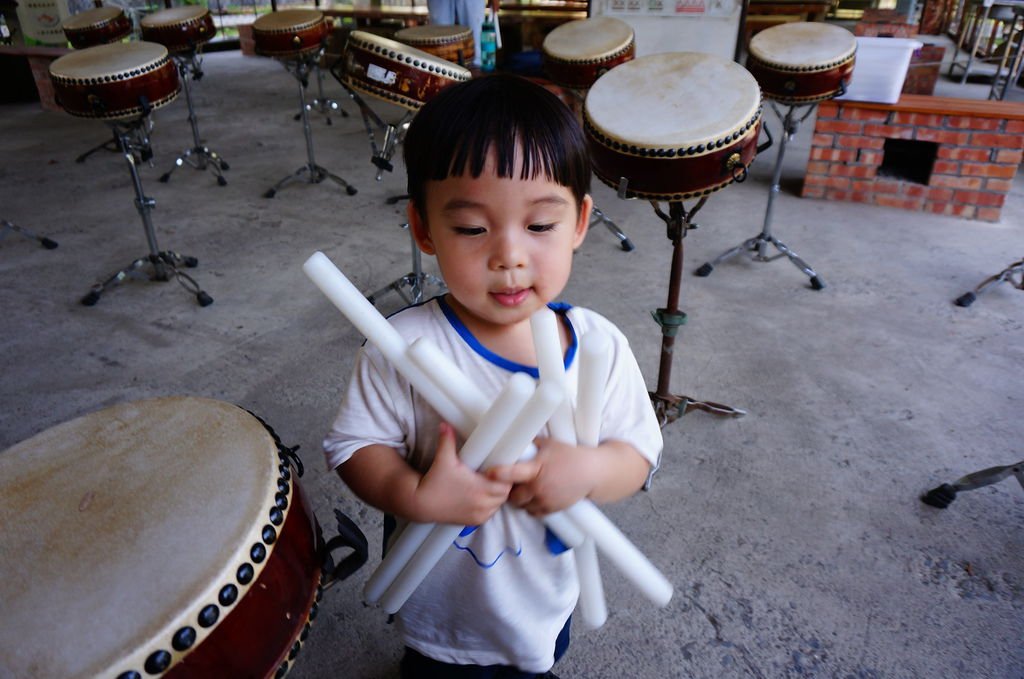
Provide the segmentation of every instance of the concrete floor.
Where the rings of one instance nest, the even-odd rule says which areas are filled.
[[[951,300],[1023,255],[1024,181],[1019,175],[998,225],[797,197],[813,125],[808,121],[788,149],[773,231],[814,265],[829,287],[817,293],[791,264],[732,260],[705,279],[685,275],[682,292],[689,322],[680,332],[672,376],[675,391],[749,410],[739,420],[694,413],[666,427],[664,462],[651,491],[606,509],[608,514],[677,586],[667,608],[655,610],[605,564],[610,619],[601,631],[578,632],[557,673],[569,677],[1024,677],[1024,496],[1012,481],[967,494],[943,512],[920,503],[921,492],[975,470],[1021,460],[1024,294],[1003,284],[965,310]],[[319,442],[333,415],[361,338],[301,273],[301,263],[317,249],[326,252],[362,290],[371,291],[411,268],[402,207],[383,203],[404,188],[402,167],[375,183],[366,136],[358,118],[314,121],[317,161],[359,187],[353,198],[331,185],[297,185],[267,201],[261,192],[306,161],[293,79],[272,60],[210,54],[195,96],[203,135],[231,165],[225,188],[208,173],[180,168],[167,185],[156,182],[179,150],[191,145],[184,98],[156,113],[155,166],[141,169],[161,246],[199,257],[195,277],[216,301],[202,309],[177,284],[130,281],[89,309],[77,303],[91,284],[146,252],[126,167],[118,155],[103,152],[78,165],[73,158],[107,134],[104,125],[27,105],[5,106],[0,117],[2,217],[49,236],[61,244],[52,252],[13,235],[0,242],[4,319],[0,332],[0,450],[73,417],[122,401],[172,394],[200,395],[240,404],[262,415],[306,460],[302,483],[329,535],[333,507],[351,514],[380,554],[380,515],[357,502],[337,478],[323,471]],[[565,299],[605,313],[628,335],[651,387],[656,380],[660,335],[648,312],[665,304],[670,252],[663,226],[646,203],[620,201],[604,185],[594,185],[595,202],[629,234],[638,249],[628,254],[599,226],[581,248]],[[395,677],[400,648],[381,611],[361,605],[360,589],[377,561],[328,593],[292,677]],[[751,180],[713,195],[686,241],[686,272],[761,229],[774,151],[753,167]],[[399,307],[392,295],[380,303],[386,313]],[[338,83],[328,80],[328,93],[341,99]],[[396,111],[371,101],[388,118]]]

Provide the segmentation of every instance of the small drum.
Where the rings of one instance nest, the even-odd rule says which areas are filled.
[[[471,76],[470,70],[404,44],[361,31],[354,31],[349,36],[344,55],[345,82],[348,87],[396,104],[411,110],[417,110],[445,87],[454,83],[469,80]]]
[[[542,47],[545,72],[552,81],[563,87],[581,90],[589,89],[599,77],[618,64],[632,60],[635,54],[634,30],[624,21],[610,17],[597,17],[573,21],[559,25],[545,37]]]
[[[752,75],[737,64],[709,54],[684,52],[649,55],[617,66],[595,82],[584,101],[584,129],[590,145],[594,170],[600,180],[618,190],[621,177],[628,181],[626,196],[649,199],[676,201],[708,194],[746,176],[746,170],[755,157],[762,112],[761,92]]]
[[[216,30],[211,13],[207,8],[198,6],[184,6],[159,11],[144,17],[140,22],[143,40],[163,44],[170,52],[192,51],[208,42],[214,37]]]
[[[786,104],[809,104],[841,95],[851,80],[855,60],[856,40],[851,32],[839,26],[817,22],[796,22],[777,25],[757,33],[750,41],[747,67],[760,85],[766,97]]]
[[[0,675],[14,677],[258,677],[281,676],[307,633],[316,610],[321,572],[316,553],[322,542],[319,527],[294,473],[290,451],[278,447],[272,434],[252,415],[233,405],[203,398],[169,397],[121,404],[75,419],[40,433],[0,454],[0,592],[4,622],[0,627]]]
[[[329,26],[322,12],[316,10],[296,9],[284,9],[261,16],[252,23],[254,47],[257,54],[284,59],[298,59],[312,55],[323,48],[329,33]]]
[[[467,27],[456,25],[424,25],[405,28],[398,31],[393,35],[395,40],[445,60],[463,65],[472,62],[475,52],[472,31]]]
[[[130,34],[132,29],[131,22],[120,7],[106,6],[87,10],[72,16],[62,22],[62,28],[68,40],[74,48],[79,49],[107,43],[117,42]]]
[[[53,61],[49,67],[57,101],[66,111],[74,116],[110,120],[135,118],[150,110],[164,106],[176,98],[180,90],[178,70],[170,59],[166,48],[158,44],[142,41],[101,45],[69,53]]]

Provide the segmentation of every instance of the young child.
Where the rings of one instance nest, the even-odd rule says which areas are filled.
[[[537,373],[529,316],[546,305],[558,312],[570,391],[575,400],[577,339],[588,332],[606,333],[612,340],[612,367],[606,388],[599,447],[578,447],[539,437],[534,460],[477,473],[459,462],[455,434],[371,345],[363,346],[337,417],[324,443],[327,463],[363,501],[405,522],[469,525],[396,616],[406,649],[402,664],[402,677],[544,677],[568,646],[570,616],[580,592],[572,555],[547,533],[538,517],[568,507],[584,497],[599,503],[623,499],[640,489],[663,444],[641,373],[623,335],[609,321],[589,310],[553,303],[568,282],[574,251],[584,240],[591,210],[589,158],[584,137],[571,111],[546,89],[515,76],[495,75],[448,87],[421,109],[413,121],[404,142],[410,200],[407,217],[420,250],[436,257],[449,293],[392,315],[390,321],[407,341],[429,337],[493,400],[513,372]]]

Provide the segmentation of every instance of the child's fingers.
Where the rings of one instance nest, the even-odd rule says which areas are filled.
[[[486,472],[487,477],[495,481],[499,481],[511,484],[518,484],[525,483],[534,479],[537,475],[541,466],[534,461],[530,461],[511,465],[501,465],[493,467]]]

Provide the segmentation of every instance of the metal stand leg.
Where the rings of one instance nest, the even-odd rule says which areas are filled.
[[[349,115],[345,110],[340,107],[339,103],[335,100],[325,96],[323,83],[324,77],[322,70],[318,62],[312,67],[315,72],[318,91],[318,95],[307,105],[307,111],[315,111],[324,115],[326,120],[326,125],[332,125],[331,112],[339,113],[343,117],[348,117]],[[301,113],[295,115],[293,119],[297,121],[301,119]]]
[[[26,238],[39,241],[42,246],[47,249],[54,249],[58,247],[58,243],[46,237],[36,235],[36,234],[5,219],[0,219],[0,240],[4,239],[9,231],[18,233]]]
[[[76,163],[84,163],[89,156],[101,150],[104,150],[112,152],[119,152],[116,135],[113,139],[105,141],[76,157]]]
[[[190,73],[195,81],[202,78],[201,63],[194,51],[192,54],[184,57],[175,56],[186,96],[186,100],[189,113],[188,119],[191,126],[194,146],[186,150],[178,157],[170,170],[160,177],[159,181],[164,183],[168,182],[173,171],[187,162],[192,167],[199,170],[210,169],[216,177],[218,184],[222,186],[226,185],[227,181],[222,172],[229,169],[228,164],[215,152],[203,145],[199,134],[197,117],[195,113],[189,80]]]
[[[686,321],[686,314],[679,309],[680,288],[684,249],[683,240],[688,230],[696,227],[691,220],[708,198],[704,197],[687,213],[681,202],[669,202],[669,213],[665,215],[656,202],[651,201],[656,213],[667,225],[667,234],[673,245],[669,290],[666,307],[653,312],[654,319],[662,328],[662,342],[657,387],[650,395],[657,418],[662,427],[692,410],[701,410],[715,415],[735,417],[745,415],[746,411],[717,403],[697,400],[687,396],[673,395],[670,390],[671,372],[675,338],[679,329]]]
[[[620,242],[621,249],[628,252],[634,250],[635,247],[625,233],[610,219],[598,208],[595,205],[592,210],[590,226],[597,224],[604,224],[607,228]]]
[[[1013,475],[1024,490],[1024,460],[1012,465],[992,467],[967,475],[950,484],[944,484],[932,489],[920,497],[921,501],[936,508],[944,509],[955,500],[957,493],[976,489],[997,483]]]
[[[434,275],[423,272],[421,262],[421,254],[408,224],[402,224],[401,227],[409,231],[412,255],[412,271],[367,296],[368,300],[374,304],[379,297],[391,291],[398,293],[407,304],[416,304],[424,300],[424,285],[433,285],[439,289],[438,294],[445,292],[447,288],[442,280]],[[411,294],[407,295],[405,291],[407,287]]]
[[[958,306],[963,307],[968,307],[983,293],[996,284],[1004,282],[1009,282],[1016,288],[1020,290],[1024,290],[1024,258],[1009,266],[999,273],[989,277],[983,281],[972,291],[967,292],[956,299],[954,303]],[[1018,277],[1014,281],[1014,275]]]
[[[194,268],[199,263],[195,257],[184,256],[172,251],[161,251],[158,245],[150,213],[155,204],[153,199],[145,196],[138,171],[135,150],[141,150],[132,144],[131,139],[139,133],[137,127],[145,125],[144,118],[122,127],[115,123],[111,124],[130,170],[136,197],[135,204],[142,220],[145,234],[149,248],[148,254],[135,260],[126,267],[112,274],[101,283],[96,285],[80,300],[82,305],[91,306],[96,304],[106,289],[122,282],[130,276],[138,278],[142,276],[141,271],[147,264],[153,268],[149,280],[166,281],[172,275],[189,292],[194,294],[200,306],[208,306],[214,301],[198,284],[192,277],[180,270],[180,267]]]
[[[302,120],[307,150],[308,161],[306,165],[281,180],[262,195],[267,198],[273,198],[279,190],[292,183],[300,180],[313,184],[318,184],[328,179],[345,188],[349,196],[357,194],[357,189],[339,176],[335,175],[316,163],[314,155],[312,134],[306,102],[305,94],[308,83],[308,75],[312,66],[312,61],[308,59],[291,62],[285,62],[285,67],[298,79],[299,91],[300,115]],[[318,55],[312,58],[319,58]]]
[[[794,114],[799,105],[790,105],[784,117],[772,103],[772,107],[783,123],[784,130],[779,147],[763,225],[761,233],[724,252],[711,261],[704,264],[695,271],[696,276],[707,277],[721,263],[745,251],[751,253],[751,257],[754,261],[767,262],[785,256],[810,279],[811,287],[815,290],[820,290],[826,287],[824,282],[810,266],[791,249],[771,233],[771,224],[775,200],[780,191],[780,184],[784,155],[787,143],[796,133],[800,125],[810,114],[818,104],[811,104],[802,117],[797,118]],[[769,244],[779,251],[778,255],[768,256],[767,251]]]

